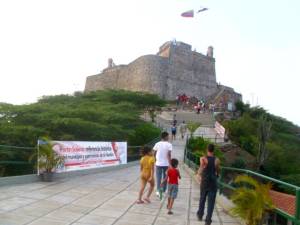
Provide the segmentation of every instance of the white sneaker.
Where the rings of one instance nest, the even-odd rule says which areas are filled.
[[[160,197],[160,195],[159,191],[156,191],[156,196],[159,197]]]

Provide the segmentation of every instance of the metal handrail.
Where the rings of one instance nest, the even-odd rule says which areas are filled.
[[[0,149],[2,147],[8,148],[23,149],[30,149],[28,150],[32,149],[31,150],[36,149],[36,147],[28,147],[16,146],[4,145],[0,145]]]
[[[0,166],[7,166],[16,165],[14,166],[28,165],[33,168],[31,172],[27,171],[26,174],[29,173],[34,173],[35,169],[34,167],[34,163],[29,162],[26,158],[22,158],[15,160],[12,157],[8,156],[7,157],[0,159]],[[17,150],[15,151],[18,152],[18,155],[21,151],[22,155],[24,151],[24,154],[26,150],[32,150],[32,154],[35,151],[37,151],[37,147],[25,147],[6,145],[0,145],[0,153],[1,155],[1,151],[6,151],[10,152],[6,149],[12,150],[11,149]],[[134,161],[139,159],[140,157],[140,152],[135,150],[133,153],[127,156],[129,160],[130,161]],[[159,137],[157,137],[145,144],[151,147],[161,138]],[[128,146],[128,149],[137,149],[142,147],[144,146]]]
[[[300,187],[288,183],[280,180],[274,179],[276,178],[269,177],[264,175],[250,170],[237,168],[229,167],[221,167],[221,169],[226,170],[234,171],[249,174],[262,178],[266,180],[272,181],[272,182],[283,185],[296,190],[299,189],[300,189]]]
[[[228,167],[221,167],[221,175],[219,180],[219,184],[223,187],[229,188],[233,190],[235,189],[234,187],[229,184],[222,182],[223,175],[225,170],[229,171],[233,171],[243,173],[261,178],[265,180],[280,184],[287,187],[295,190],[296,197],[295,206],[295,215],[291,215],[278,208],[275,208],[276,213],[277,213],[284,217],[288,220],[292,221],[295,224],[300,224],[300,187],[295,185],[290,184],[286,182],[270,177],[261,174],[250,170]]]

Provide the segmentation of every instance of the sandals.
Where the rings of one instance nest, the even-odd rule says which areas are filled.
[[[143,204],[145,202],[142,200],[138,200],[137,199],[136,204]]]
[[[149,198],[144,198],[144,200],[143,198],[144,202],[148,203],[152,203],[151,202]]]

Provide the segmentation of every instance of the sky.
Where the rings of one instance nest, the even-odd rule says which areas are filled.
[[[175,39],[192,45],[197,51],[205,54],[208,46],[213,45],[216,64],[217,82],[230,86],[243,95],[243,100],[253,105],[260,105],[270,112],[300,125],[299,108],[300,69],[299,65],[300,39],[300,0],[254,0],[250,1],[234,0],[133,0],[111,0],[107,1],[93,0],[1,0],[0,5],[0,102],[19,104],[32,103],[44,95],[70,94],[76,91],[83,91],[86,77],[100,73],[107,65],[107,59],[112,57],[116,64],[127,64],[143,54],[157,54],[159,48],[164,42]],[[198,14],[193,18],[184,18],[179,15],[183,12],[192,9],[197,9],[208,6],[209,10]]]

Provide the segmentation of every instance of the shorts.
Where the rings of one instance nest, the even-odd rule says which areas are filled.
[[[168,184],[168,197],[174,199],[178,198],[177,197],[178,191],[178,185],[176,184]]]
[[[148,181],[150,177],[152,175],[148,174],[150,175],[142,174],[140,178],[141,178],[141,182],[144,184],[146,184],[148,182],[151,184],[154,184],[155,180],[154,182],[154,178],[151,182]]]

